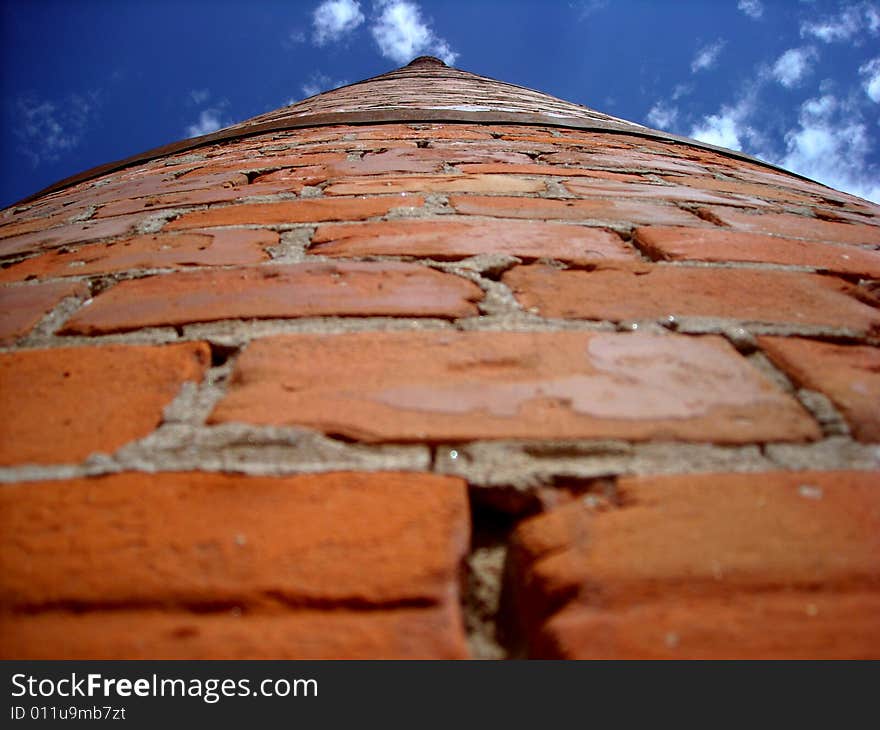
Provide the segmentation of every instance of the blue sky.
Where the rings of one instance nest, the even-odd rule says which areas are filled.
[[[252,0],[0,0],[0,111],[4,133],[0,137],[0,208],[75,172],[192,135],[206,133],[332,87],[385,72],[421,54],[437,55],[460,68],[533,88],[631,120],[741,150],[880,203],[880,1],[818,0],[683,0],[676,2],[637,0],[323,0]]]

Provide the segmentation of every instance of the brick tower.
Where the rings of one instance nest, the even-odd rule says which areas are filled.
[[[171,145],[64,181],[0,214],[0,462],[0,653],[5,658],[880,657],[880,252],[880,207],[733,152],[673,136],[421,57],[402,69],[317,96],[207,136]]]

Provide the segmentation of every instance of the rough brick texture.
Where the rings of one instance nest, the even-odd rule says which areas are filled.
[[[75,296],[84,297],[88,296],[88,287],[83,283],[51,282],[4,289],[0,290],[0,345],[7,345],[26,334],[47,314],[65,298]]]
[[[880,348],[854,345],[840,345],[794,338],[761,337],[759,342],[764,351],[800,386],[819,391],[827,395],[842,412],[849,423],[856,437],[864,442],[880,442]]]
[[[880,475],[854,472],[808,473],[794,474],[771,473],[751,475],[721,474],[623,479],[618,486],[619,507],[597,512],[581,500],[521,524],[514,539],[515,570],[533,655],[575,658],[854,658],[877,657],[880,648]]]
[[[853,287],[841,280],[808,274],[748,269],[718,269],[637,265],[608,266],[592,272],[560,271],[551,267],[519,267],[503,276],[524,307],[533,308],[545,316],[618,321],[662,318],[667,316],[712,317],[758,323],[772,323],[850,328],[862,333],[880,334],[880,311],[855,299]]]
[[[97,479],[35,483],[1,490],[0,604],[6,613],[24,610],[39,617],[31,629],[48,631],[38,652],[55,658],[79,654],[65,637],[65,629],[97,633],[96,656],[121,654],[131,646],[140,657],[174,657],[193,647],[200,655],[257,658],[276,655],[272,641],[284,637],[283,655],[331,658],[374,652],[404,656],[460,657],[465,653],[460,623],[452,608],[457,602],[457,566],[468,546],[468,510],[463,483],[457,479],[427,475],[341,473],[283,478],[247,478],[224,475],[131,473]],[[122,625],[105,633],[96,612],[146,611],[146,629],[161,640],[138,647]],[[32,618],[1,616],[17,630],[27,630]],[[320,608],[343,610],[342,617],[321,620]],[[311,635],[323,622],[331,633]],[[268,623],[253,615],[268,612]],[[80,537],[70,544],[71,530]]]
[[[680,228],[659,226],[635,229],[634,237],[640,247],[655,260],[768,263],[816,268],[836,273],[869,277],[880,277],[880,252],[850,246],[836,245],[715,229]]]
[[[627,438],[637,440],[669,437],[730,443],[754,440],[800,440],[819,436],[812,421],[793,400],[752,369],[731,347],[718,338],[655,337],[632,334],[535,333],[441,333],[370,333],[343,335],[297,335],[253,341],[238,361],[230,392],[211,417],[211,421],[303,426],[368,441],[459,441],[484,438]]]
[[[43,349],[0,354],[0,410],[5,414],[0,423],[0,464],[54,463],[79,462],[95,452],[109,453],[132,440],[146,436],[162,421],[162,409],[173,400],[185,381],[200,381],[209,363],[211,354],[205,344],[196,342],[165,346],[133,346],[109,345],[104,347]]]
[[[880,658],[878,579],[880,268],[880,206],[753,160],[424,58],[405,67],[74,178],[0,212],[0,657],[71,659],[653,657]]]
[[[124,282],[98,297],[92,305],[70,319],[61,331],[66,334],[94,334],[157,326],[237,318],[297,317],[323,315],[392,315],[462,317],[477,313],[474,302],[483,296],[478,287],[464,279],[411,264],[383,264],[340,263],[336,264],[307,264],[197,272],[139,279]]]

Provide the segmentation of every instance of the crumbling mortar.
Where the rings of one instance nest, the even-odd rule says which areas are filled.
[[[476,490],[510,490],[524,496],[571,479],[579,480],[631,475],[820,470],[874,471],[880,468],[880,444],[858,442],[846,436],[835,436],[811,443],[775,443],[728,446],[674,442],[570,441],[482,441],[438,447],[432,471],[430,446],[422,444],[369,445],[340,441],[309,430],[292,427],[250,426],[234,423],[206,427],[168,422],[146,437],[120,448],[115,454],[94,454],[80,464],[0,466],[0,484],[103,475],[131,470],[152,473],[194,470],[276,476],[351,470],[432,472],[463,478]]]

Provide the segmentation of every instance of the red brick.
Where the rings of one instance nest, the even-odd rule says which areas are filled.
[[[326,181],[330,174],[330,168],[322,166],[311,166],[309,167],[286,168],[269,173],[261,174],[254,179],[254,184],[269,183],[282,183],[286,185],[292,185],[292,189],[299,191],[303,185],[313,186],[318,185]]]
[[[610,263],[595,271],[562,271],[544,266],[517,267],[505,273],[502,280],[511,287],[523,307],[537,309],[543,316],[618,321],[662,318],[667,316],[712,317],[752,323],[767,323],[844,328],[864,333],[880,332],[880,312],[850,296],[852,285],[829,276],[787,271]]]
[[[81,205],[74,207],[44,206],[40,209],[29,211],[22,215],[15,216],[11,221],[0,227],[0,239],[47,229],[70,223],[72,219],[83,213],[88,206]]]
[[[413,125],[385,124],[372,127],[352,127],[351,131],[360,140],[433,140],[442,139],[465,140],[491,140],[492,136],[488,128],[476,126],[435,124],[420,124]],[[332,136],[340,136],[340,131],[333,130]]]
[[[600,182],[578,178],[577,179],[565,181],[564,186],[573,195],[584,198],[595,197],[605,197],[629,199],[634,198],[661,200],[672,202],[709,203],[720,205],[738,205],[759,206],[767,204],[753,197],[717,194],[686,186],[657,184],[652,182],[634,183],[615,181],[604,181]]]
[[[838,273],[880,278],[880,253],[850,246],[805,241],[758,234],[737,232],[724,229],[669,227],[653,226],[635,229],[633,236],[639,246],[653,258],[667,260],[691,260],[717,262],[742,262],[771,263],[812,267]]]
[[[618,173],[600,170],[588,170],[557,165],[523,164],[471,163],[473,164],[461,164],[457,166],[461,172],[471,174],[512,174],[533,176],[588,177],[598,179],[636,182],[644,180],[643,176],[627,173]]]
[[[722,207],[712,207],[707,210],[724,224],[736,230],[785,236],[850,244],[880,244],[880,227],[825,221],[810,217],[780,213],[751,214]]]
[[[474,175],[435,175],[429,176],[346,178],[335,181],[324,189],[325,194],[352,195],[410,192],[467,192],[487,194],[502,194],[542,192],[545,188],[545,182],[507,175],[472,174]]]
[[[396,220],[373,223],[329,224],[319,226],[312,238],[311,253],[333,256],[394,255],[424,256],[442,260],[457,259],[485,253],[503,253],[530,260],[546,257],[570,262],[586,262],[600,260],[635,260],[637,256],[632,248],[623,243],[620,237],[605,229],[539,221],[476,221],[445,216],[439,219]]]
[[[700,174],[706,171],[703,166],[682,160],[678,157],[665,157],[657,154],[625,151],[626,152],[600,152],[596,153],[581,151],[568,150],[544,155],[539,158],[543,162],[553,164],[573,164],[584,168],[599,167],[605,167],[614,169],[654,171],[661,172],[677,172],[687,174]]]
[[[670,175],[663,178],[669,182],[680,185],[690,186],[698,189],[732,193],[745,196],[752,196],[797,205],[813,205],[819,200],[815,197],[811,196],[786,188],[754,183],[748,183],[737,180],[720,179],[706,176],[692,176]]]
[[[298,154],[260,155],[242,159],[240,152],[234,152],[227,162],[218,161],[191,171],[180,176],[177,180],[188,180],[194,177],[198,178],[210,175],[219,175],[256,170],[267,170],[272,168],[293,167],[307,167],[319,165],[327,165],[346,161],[346,154],[342,152],[306,152]],[[176,169],[186,169],[192,163],[183,163]],[[171,171],[176,171],[175,168],[167,168]]]
[[[393,316],[458,318],[476,315],[478,311],[474,303],[483,297],[478,286],[460,277],[408,263],[307,263],[303,264],[188,272],[155,276],[121,282],[98,296],[90,306],[77,312],[63,327],[61,334],[96,334],[137,329],[142,327],[175,325],[231,319],[272,318],[319,316]]]
[[[428,474],[378,473],[332,473],[283,477],[251,477],[200,472],[148,474],[133,472],[104,477],[10,485],[1,490],[0,603],[13,608],[50,608],[57,605],[104,606],[198,606],[224,604],[258,608],[277,604],[349,608],[440,604],[456,596],[458,565],[469,545],[468,508],[465,485],[460,479]],[[149,497],[149,515],[144,512],[144,497]]]
[[[12,485],[0,492],[0,604],[23,637],[12,644],[25,654],[46,652],[66,656],[196,656],[370,658],[393,656],[461,658],[466,652],[458,606],[458,568],[470,544],[467,493],[462,480],[429,474],[339,473],[285,477],[250,477],[205,473],[121,474],[109,477]],[[76,611],[72,616],[57,615],[58,608]]]
[[[535,656],[568,659],[637,659],[756,660],[817,660],[880,659],[880,597],[875,593],[830,593],[802,591],[793,593],[747,593],[719,598],[679,598],[605,610],[576,605],[565,608],[548,620],[532,649]]]
[[[580,500],[522,523],[515,533],[512,551],[515,581],[534,655],[586,658],[735,657],[752,658],[880,656],[880,475],[864,472],[763,473],[759,474],[712,474],[625,478],[618,483],[620,507],[599,512]]]
[[[767,355],[800,386],[825,393],[842,412],[858,440],[880,443],[880,349],[867,346],[841,345],[795,338],[760,337],[758,342]]]
[[[597,200],[581,200],[534,198],[526,199],[514,197],[450,196],[450,202],[457,212],[466,215],[536,219],[593,220],[632,223],[654,223],[660,225],[701,225],[701,221],[695,216],[675,207],[635,201]]]
[[[38,277],[80,276],[150,268],[174,268],[193,266],[241,265],[258,263],[270,259],[265,249],[278,243],[279,237],[277,233],[267,230],[233,229],[219,229],[196,233],[145,235],[104,244],[90,244],[73,251],[47,253],[0,270],[0,282],[15,281]]]
[[[94,452],[111,452],[131,441],[148,435],[161,423],[163,409],[177,394],[183,381],[200,381],[210,360],[209,348],[201,342],[162,346],[112,346],[32,350],[0,355],[0,412],[8,415],[0,421],[0,465],[79,462]]]
[[[171,230],[231,225],[261,224],[265,225],[327,221],[346,221],[361,220],[385,215],[395,208],[404,207],[421,207],[425,200],[419,196],[401,196],[390,197],[311,199],[270,203],[243,204],[190,212],[164,226],[166,230]]]
[[[89,290],[84,283],[52,282],[41,284],[0,288],[0,345],[7,345],[31,331],[34,326],[63,299],[69,296],[88,296]]]
[[[554,439],[579,438],[686,439],[732,443],[760,440],[798,440],[818,438],[818,428],[795,401],[759,374],[722,339],[616,333],[574,333],[409,332],[279,336],[251,342],[237,362],[231,389],[210,417],[210,423],[241,422],[270,425],[296,425],[370,442],[445,441],[509,438]]]
[[[144,219],[144,215],[130,215],[106,219],[94,220],[68,224],[46,230],[41,230],[9,237],[0,241],[0,255],[5,256],[14,254],[47,250],[69,244],[89,242],[132,233],[135,225]]]
[[[137,610],[101,611],[79,613],[59,611],[26,615],[0,614],[0,659],[43,660],[246,660],[267,659],[284,660],[467,659],[467,651],[456,606],[447,605],[365,611],[349,610],[302,610],[254,615],[228,611],[190,613],[185,611]]]
[[[280,193],[299,193],[305,184],[302,180],[291,178],[284,181],[274,181],[270,184],[255,184],[242,187],[214,188],[139,197],[118,199],[101,207],[94,216],[97,218],[108,217],[136,212],[149,211],[195,205],[199,205],[240,200],[250,197]]]

